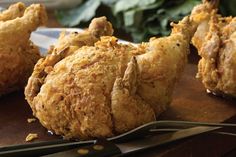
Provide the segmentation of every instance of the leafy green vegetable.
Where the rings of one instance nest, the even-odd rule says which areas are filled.
[[[89,22],[94,16],[101,16],[104,11],[104,6],[106,9],[105,15],[112,21],[114,28],[122,29],[131,34],[132,37],[135,42],[145,41],[152,36],[164,36],[169,35],[170,31],[169,23],[173,21],[178,21],[190,13],[193,7],[201,2],[201,0],[129,0],[84,0],[82,4],[75,8],[68,10],[60,10],[56,12],[57,17],[60,23],[65,26],[76,26],[80,24],[85,22]],[[236,11],[235,9],[236,5],[236,0],[223,0],[220,5],[221,11],[224,15],[234,15],[235,17]]]
[[[154,9],[159,7],[163,4],[165,0],[159,0],[157,1],[153,4],[144,5],[140,5],[140,9],[143,10],[147,10]]]
[[[124,12],[124,25],[127,27],[131,26],[135,26],[138,27],[138,26],[142,21],[142,11],[135,10],[132,10]]]
[[[156,0],[133,0],[129,1],[125,0],[120,0],[118,1],[117,2],[114,7],[114,14],[118,14],[117,13],[126,11],[130,9],[137,8],[141,9],[139,10],[151,9],[151,8],[153,9],[157,7],[156,3],[157,4],[160,6],[163,1],[163,0],[160,1]],[[155,6],[152,6],[153,5]]]
[[[64,25],[69,26],[73,26],[77,25],[82,22],[86,22],[90,20],[95,16],[96,11],[100,5],[101,3],[101,1],[99,0],[88,0],[77,8],[74,8],[70,10],[66,11],[58,11],[56,12],[59,22],[63,24]]]
[[[179,17],[180,16],[184,16],[188,14],[189,14],[193,7],[197,5],[200,2],[192,0],[191,0],[187,0],[180,5],[169,8],[165,10],[167,14],[167,16],[168,16],[174,19],[176,18],[178,21]]]
[[[116,14],[120,12],[129,10],[130,9],[138,6],[139,0],[129,0],[131,1],[123,0],[119,0],[114,6],[114,14]]]

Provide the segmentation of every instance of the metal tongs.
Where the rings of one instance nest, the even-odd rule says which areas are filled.
[[[114,154],[109,154],[111,155],[123,153],[130,153],[131,150],[135,151],[144,149],[151,147],[157,146],[168,143],[185,138],[204,133],[214,131],[214,132],[218,129],[225,127],[236,127],[236,124],[226,123],[210,123],[200,122],[178,121],[170,121],[165,120],[161,121],[154,121],[143,125],[120,135],[102,140],[103,141],[107,141],[104,143],[109,143],[109,148],[113,144],[117,148],[115,152],[113,151]],[[58,140],[45,142],[39,142],[30,144],[26,144],[7,146],[0,148],[0,157],[14,157],[25,156],[23,157],[32,156],[39,156],[46,155],[49,157],[54,157],[58,156],[57,152],[66,151],[76,151],[78,157],[77,149],[84,146],[90,147],[102,141],[99,139],[84,141],[72,141],[61,139]],[[130,145],[130,141],[134,147],[138,143],[137,138],[139,141],[139,146],[145,140],[150,143],[141,147],[143,148],[127,149],[127,144]],[[216,133],[229,135],[236,136],[236,134],[225,132],[216,132]],[[95,154],[95,156],[104,157],[101,155]],[[118,145],[124,147],[118,149]],[[69,157],[68,152],[64,152]],[[149,139],[157,139],[156,141],[151,140]],[[146,137],[149,137],[148,141]],[[108,152],[112,152],[110,149]],[[51,153],[53,155],[47,155]],[[90,151],[93,153],[95,151]],[[72,149],[76,148],[76,150]]]

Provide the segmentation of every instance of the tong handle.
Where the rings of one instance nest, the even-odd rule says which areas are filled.
[[[104,139],[99,139],[101,140],[97,140],[97,141],[95,144],[87,146],[77,148],[66,151],[56,153],[44,156],[41,157],[44,157],[80,157],[109,157],[114,155],[118,155],[122,153],[121,152],[120,150],[115,144]]]

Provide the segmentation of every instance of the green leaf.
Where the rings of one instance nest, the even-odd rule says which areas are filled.
[[[199,1],[195,0],[185,0],[184,3],[181,4],[173,7],[169,9],[166,9],[166,13],[171,17],[174,17],[180,15],[187,15],[192,9],[192,8],[198,4],[199,4]]]
[[[157,17],[161,17],[160,16],[156,14],[153,14],[149,16],[149,18],[148,16],[144,22],[144,24],[149,24],[147,23],[151,22],[155,20],[159,18]]]
[[[141,3],[139,3],[139,6],[141,10],[147,10],[154,9],[159,7],[163,4],[165,0],[157,0],[159,1],[155,0],[156,2],[154,4],[150,2],[151,3],[147,3],[146,1],[142,1],[140,2],[145,2],[144,4],[146,5],[144,5]]]
[[[161,28],[157,26],[149,25],[147,28],[148,32],[152,35],[154,35],[161,34]]]
[[[56,14],[59,21],[62,25],[69,26],[75,26],[81,23],[82,22],[87,22],[93,18],[95,16],[97,8],[100,6],[101,2],[100,0],[89,0],[87,1],[81,5],[79,7],[64,11],[57,11]]]
[[[107,17],[112,21],[114,27],[119,29],[123,29],[127,32],[131,33],[134,41],[142,41],[148,39],[148,37],[156,35],[167,35],[170,33],[170,29],[169,22],[174,21],[178,21],[184,16],[188,15],[192,9],[195,5],[201,2],[201,0],[129,0],[84,0],[82,4],[76,8],[70,10],[64,11],[58,11],[57,16],[59,20],[63,25],[70,26],[74,26],[79,24],[82,22],[87,22],[91,20],[96,14],[97,9],[102,5],[106,7],[110,13]],[[234,10],[235,0],[226,0],[222,3],[226,3],[223,8],[230,8]],[[101,15],[102,12],[98,12],[100,13],[96,15]],[[231,9],[225,9],[227,11]]]
[[[130,1],[124,0],[120,0],[115,4],[114,9],[114,13],[115,15],[120,12],[128,10],[137,6],[138,6],[140,0],[128,0]]]
[[[136,10],[132,10],[124,12],[124,24],[127,28],[127,26],[130,27],[130,26],[139,27],[139,25],[142,21],[142,11]]]
[[[139,2],[139,6],[146,6],[154,3],[158,0],[140,0]]]
[[[101,2],[105,5],[112,6],[118,1],[116,0],[101,0]]]
[[[160,22],[160,26],[163,28],[166,28],[167,27],[169,23],[168,24],[169,21],[167,17],[163,18],[162,18]]]
[[[139,10],[145,10],[154,9],[162,5],[165,0],[133,0],[129,1],[125,0],[120,0],[115,4],[114,9],[114,14],[116,14],[120,12],[123,12],[134,8]]]

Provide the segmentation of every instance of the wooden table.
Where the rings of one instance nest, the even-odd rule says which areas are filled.
[[[195,76],[197,68],[196,64],[198,60],[198,56],[193,52],[189,57],[189,61],[181,80],[177,85],[173,97],[173,101],[168,110],[159,117],[159,119],[187,120],[191,121],[214,122],[222,122],[228,120],[228,122],[236,123],[236,100],[230,100],[215,96],[206,93],[201,83],[195,79]],[[43,141],[55,139],[60,137],[49,135],[46,129],[41,126],[38,122],[28,124],[27,119],[32,117],[32,113],[27,103],[24,98],[23,91],[19,91],[0,98],[0,146],[25,143],[25,137],[30,133],[37,133],[40,138],[34,141]],[[180,141],[167,146],[146,151],[135,155],[138,157],[187,157],[191,156],[196,157],[216,157],[221,156],[235,147],[236,147],[236,137],[221,135],[212,133],[210,134],[206,134],[185,140]],[[57,26],[59,25],[51,20],[50,26]],[[234,152],[232,156],[236,156]]]

